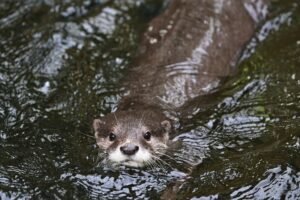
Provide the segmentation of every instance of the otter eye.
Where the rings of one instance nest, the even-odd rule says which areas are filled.
[[[151,139],[151,133],[149,131],[144,134],[144,139],[148,141]]]
[[[110,141],[114,141],[116,139],[116,135],[114,133],[110,133],[109,135],[109,139]]]

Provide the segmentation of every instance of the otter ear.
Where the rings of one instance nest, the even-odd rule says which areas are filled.
[[[166,132],[170,133],[171,131],[171,125],[170,121],[166,120],[165,120],[161,122],[161,126],[165,129]]]
[[[93,128],[95,132],[99,131],[99,130],[103,125],[104,124],[103,121],[102,121],[99,119],[95,119],[93,122]]]

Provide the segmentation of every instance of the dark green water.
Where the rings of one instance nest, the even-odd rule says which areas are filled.
[[[214,95],[212,103],[199,107],[200,112],[191,119],[181,119],[183,127],[175,138],[183,142],[181,147],[168,153],[175,159],[166,159],[165,170],[160,171],[151,169],[125,169],[118,171],[103,168],[99,163],[98,152],[91,128],[92,118],[105,114],[114,109],[122,89],[120,79],[124,76],[136,49],[139,36],[146,24],[161,8],[159,1],[127,0],[120,1],[98,0],[26,0],[20,1],[0,0],[0,199],[158,199],[174,186],[177,199],[300,199],[300,25],[300,15],[299,2],[295,0],[286,1],[282,0],[274,1],[270,18],[259,30],[249,46],[257,45],[253,54],[241,63],[239,73],[225,84],[221,91]],[[193,169],[190,175],[186,178],[187,169]],[[264,30],[271,30],[269,34]],[[249,56],[246,50],[245,57]]]

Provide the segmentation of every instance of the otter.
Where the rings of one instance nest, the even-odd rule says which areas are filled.
[[[126,90],[119,103],[116,111],[102,118],[94,120],[93,125],[97,145],[107,153],[107,161],[116,164],[138,167],[149,165],[159,159],[168,146],[169,137],[174,128],[174,113],[180,116],[187,104],[194,99],[215,92],[219,87],[223,79],[235,73],[238,60],[241,52],[253,35],[258,22],[263,18],[266,12],[267,2],[263,0],[171,0],[163,12],[149,23],[148,27],[141,40],[137,54],[125,79],[122,84]]]
[[[134,167],[140,167],[146,164],[151,165],[151,163],[159,158],[154,156],[163,154],[168,145],[169,135],[171,129],[171,125],[164,115],[159,112],[155,112],[152,110],[133,110],[131,111],[119,111],[115,113],[108,114],[104,119],[98,119],[94,120],[95,135],[98,146],[105,150],[108,155],[108,161],[113,164],[122,164]]]

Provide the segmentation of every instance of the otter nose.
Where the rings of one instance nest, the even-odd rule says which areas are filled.
[[[121,152],[126,155],[133,155],[139,150],[139,146],[132,144],[125,144],[125,145],[120,147]]]

